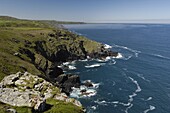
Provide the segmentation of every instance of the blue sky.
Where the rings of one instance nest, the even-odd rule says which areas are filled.
[[[5,15],[28,19],[42,19],[40,20],[47,19],[57,20],[70,21],[74,21],[95,22],[104,22],[121,21],[125,21],[144,20],[148,20],[152,21],[154,19],[160,19],[158,20],[166,19],[170,19],[170,0],[0,0],[0,15]]]

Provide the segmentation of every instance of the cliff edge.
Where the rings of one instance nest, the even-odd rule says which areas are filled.
[[[60,88],[62,92],[65,92],[68,96],[71,89],[71,87],[80,87],[80,78],[76,75],[65,75],[62,69],[58,67],[61,63],[69,61],[77,60],[81,59],[82,60],[88,57],[93,58],[104,58],[108,56],[117,56],[118,52],[112,52],[104,48],[103,44],[87,39],[86,37],[75,34],[65,29],[57,24],[53,26],[43,21],[27,20],[23,20],[15,18],[10,17],[6,17],[2,16],[4,17],[0,17],[0,80],[2,80],[5,76],[19,72],[23,73],[28,72],[34,75],[36,75],[46,80],[51,83],[55,86]]]

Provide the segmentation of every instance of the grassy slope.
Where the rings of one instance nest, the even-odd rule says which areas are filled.
[[[74,44],[78,43],[80,40],[84,40],[84,45],[86,49],[89,52],[93,52],[91,51],[96,50],[99,44],[96,42],[89,40],[84,37],[80,36],[77,36],[66,30],[64,30],[53,28],[46,24],[38,21],[20,20],[14,18],[0,17],[0,79],[1,81],[3,77],[12,73],[15,73],[19,71],[25,71],[25,69],[31,73],[37,75],[41,74],[41,72],[35,68],[35,66],[31,63],[31,59],[25,55],[21,54],[22,59],[16,56],[13,55],[18,52],[20,48],[26,48],[30,50],[31,52],[36,53],[34,47],[35,47],[35,43],[33,42],[40,41],[46,41],[48,45],[45,45],[49,48],[49,52],[55,52],[55,49],[57,45],[58,45],[66,44],[68,49],[71,45],[72,47],[73,40],[62,40],[58,41],[54,39],[54,43],[49,43],[47,40],[49,39],[48,36],[49,33],[53,33],[53,30],[61,31],[64,34],[66,34],[67,38],[75,37],[79,37],[74,40]],[[31,42],[31,43],[30,47],[25,47],[25,41],[27,41]]]
[[[72,34],[72,33],[66,30],[55,28],[54,27],[42,22],[38,21],[20,20],[15,18],[7,17],[0,17],[0,80],[1,80],[6,76],[12,73],[15,73],[19,71],[27,71],[35,75],[39,75],[43,73],[37,69],[31,61],[30,57],[29,57],[25,54],[20,54],[20,57],[14,55],[16,52],[17,54],[20,49],[21,48],[25,48],[32,52],[33,53],[37,54],[34,47],[35,47],[35,42],[38,41],[43,41],[48,42],[49,38],[48,35],[49,33],[53,33],[55,29],[55,31],[59,31],[66,35],[66,39],[67,38],[77,37],[74,43],[75,44],[83,39],[85,48],[88,52],[93,52],[91,51],[97,50],[100,45],[100,44],[94,41],[92,41],[86,38],[81,36],[77,36],[76,34]],[[81,109],[71,104],[67,104],[60,102],[60,104],[55,104],[57,103],[52,100],[48,100],[47,104],[51,104],[54,106],[49,111],[45,111],[50,113],[55,112],[55,111],[64,113],[69,111],[70,112],[81,112]],[[72,46],[73,40],[61,40],[59,41],[55,41],[55,43],[47,43],[46,47],[47,46],[51,52],[54,52],[56,46],[62,44],[66,44],[69,49],[69,46]],[[15,108],[18,112],[18,113],[31,112],[31,109],[26,107],[13,107],[11,108]],[[0,104],[0,108],[2,109],[2,113],[5,108],[10,108],[12,107],[11,106],[1,103]],[[30,42],[29,46],[24,45],[26,42]]]

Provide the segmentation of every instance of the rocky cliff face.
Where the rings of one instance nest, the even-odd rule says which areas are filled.
[[[104,48],[103,44],[87,39],[86,37],[80,36],[60,27],[54,28],[54,26],[46,25],[48,24],[38,21],[32,21],[26,20],[12,19],[8,18],[9,20],[0,17],[0,23],[1,21],[0,30],[0,80],[5,79],[1,82],[3,83],[0,90],[2,93],[0,100],[5,103],[15,106],[23,106],[25,105],[30,106],[34,105],[34,109],[39,109],[43,107],[45,102],[43,99],[48,97],[43,97],[35,90],[41,89],[43,87],[45,87],[44,84],[38,82],[34,83],[34,81],[42,80],[34,76],[33,78],[37,79],[29,83],[26,78],[31,77],[30,74],[25,75],[21,74],[16,74],[16,77],[15,77],[9,74],[20,72],[18,71],[25,72],[29,72],[42,78],[48,81],[48,85],[60,87],[62,91],[68,95],[71,90],[71,87],[80,87],[80,78],[76,75],[68,75],[64,74],[62,69],[58,67],[61,63],[80,59],[82,60],[88,58],[86,57],[97,58],[102,59],[108,56],[117,56],[117,52],[113,52],[109,50]],[[33,101],[32,95],[37,95],[37,101]],[[13,92],[14,90],[17,98],[12,98],[14,96]],[[46,94],[50,97],[51,94],[48,93],[42,94],[46,95]],[[24,104],[20,105],[20,101],[23,101]],[[11,77],[3,78],[8,75]],[[24,93],[20,91],[25,89]],[[11,103],[13,99],[15,103]],[[54,96],[57,98],[59,96]],[[8,97],[11,97],[9,100]],[[47,91],[51,91],[50,89]],[[21,97],[18,95],[22,95]],[[26,98],[25,100],[22,98]],[[33,102],[32,104],[29,103]]]
[[[80,80],[78,76],[74,75],[60,75],[64,73],[63,72],[61,68],[56,67],[63,62],[64,62],[82,59],[81,60],[88,58],[86,57],[88,56],[92,58],[104,58],[108,56],[116,56],[117,54],[110,51],[104,48],[103,45],[94,41],[89,40],[84,37],[82,37],[72,33],[69,31],[63,29],[59,31],[55,30],[52,30],[54,31],[43,36],[47,37],[44,39],[46,40],[39,40],[34,42],[35,46],[34,47],[35,51],[36,52],[32,53],[27,49],[23,48],[18,53],[25,54],[30,58],[32,63],[36,66],[36,68],[42,71],[47,79],[54,83],[57,83],[58,86],[62,88],[65,93],[69,94],[70,90],[71,92],[71,87],[79,87],[80,85]]]
[[[6,45],[6,48],[2,47],[7,55],[3,56],[1,55],[3,59],[1,60],[8,60],[6,61],[8,62],[1,62],[2,64],[2,68],[0,65],[0,67],[2,74],[8,74],[15,73],[18,71],[27,71],[37,75],[42,75],[40,76],[55,84],[58,86],[62,87],[64,92],[65,91],[68,95],[71,89],[70,87],[74,86],[78,87],[80,83],[80,80],[78,76],[72,75],[65,75],[65,78],[63,78],[62,82],[61,82],[57,80],[61,80],[61,74],[64,74],[62,70],[57,66],[63,62],[71,61],[76,60],[82,59],[81,60],[88,58],[86,57],[88,56],[92,58],[104,58],[109,55],[110,56],[116,56],[117,54],[110,51],[104,48],[103,45],[97,42],[88,39],[82,36],[80,36],[69,31],[64,29],[51,28],[47,30],[42,29],[32,30],[25,30],[21,29],[5,30],[0,30],[2,34],[1,38],[5,40],[2,40],[2,44],[6,43],[10,43],[12,45]],[[9,67],[13,68],[12,65],[16,65],[14,67],[18,69],[10,69]],[[13,63],[9,62],[8,61],[10,58]],[[71,82],[74,82],[74,83],[71,84]],[[76,80],[77,83],[75,83]]]

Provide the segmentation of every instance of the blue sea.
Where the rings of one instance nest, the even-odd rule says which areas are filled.
[[[86,109],[88,113],[170,113],[170,25],[152,24],[82,24],[80,25],[65,25],[65,27],[72,31],[76,33],[87,37],[98,42],[112,46],[111,50],[119,52],[122,56],[119,58],[113,58],[106,61],[91,60],[89,61],[78,61],[72,64],[76,69],[67,71],[67,73],[74,73],[80,76],[82,81],[87,80],[91,80],[97,87],[90,90],[95,90],[95,93],[93,95],[85,97],[76,97],[83,105]]]

